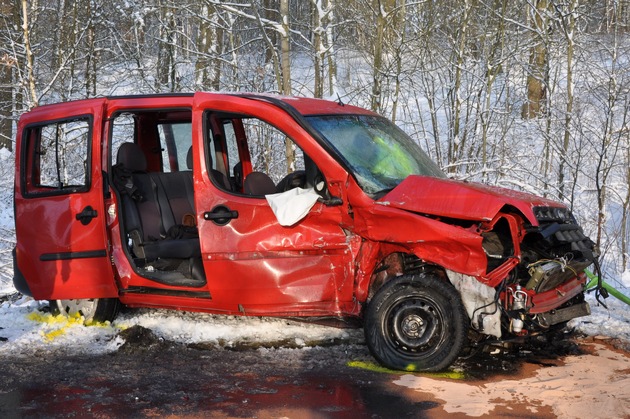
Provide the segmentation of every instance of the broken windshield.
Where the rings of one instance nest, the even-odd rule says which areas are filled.
[[[412,139],[393,123],[382,117],[366,115],[331,115],[327,116],[312,116],[307,118],[314,128],[322,134],[325,138],[343,158],[353,172],[362,189],[369,194],[374,194],[394,188],[409,175],[419,175],[442,178],[446,177],[438,166],[428,157]]]

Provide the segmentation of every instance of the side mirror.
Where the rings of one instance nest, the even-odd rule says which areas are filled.
[[[338,197],[333,196],[329,198],[328,199],[320,198],[319,197],[318,202],[320,202],[327,206],[333,207],[334,206],[341,206],[343,203],[342,199]]]
[[[320,179],[314,186],[314,191],[320,195],[318,202],[320,202],[327,206],[339,206],[343,204],[343,202],[341,198],[335,196],[331,196],[328,190],[324,181]]]

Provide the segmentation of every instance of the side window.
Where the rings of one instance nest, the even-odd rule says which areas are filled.
[[[192,123],[162,123],[158,125],[158,133],[162,152],[163,172],[189,170],[187,163],[187,155],[192,143]]]
[[[117,158],[118,150],[122,144],[127,142],[132,143],[135,141],[135,121],[133,115],[129,114],[120,114],[115,117],[112,124],[112,135],[111,139],[112,143],[112,164],[117,164]]]
[[[261,120],[253,118],[243,119],[243,125],[248,142],[248,145],[253,171],[266,173],[277,184],[290,173],[299,170],[304,170],[304,158],[302,150],[289,138],[282,132],[273,126]],[[295,160],[292,165],[294,167],[289,167],[286,150],[288,141],[289,148],[295,152]]]
[[[212,158],[211,175],[216,185],[237,193],[259,197],[263,195],[286,191],[298,187],[306,187],[307,181],[304,154],[294,141],[278,128],[258,118],[237,114],[208,114],[208,131],[206,135],[207,149]],[[287,149],[294,156],[292,160],[287,157]]]
[[[239,161],[239,157],[238,146],[236,136],[233,125],[230,123],[224,123],[224,132],[227,149],[228,165],[230,174],[234,174],[234,168]]]
[[[190,112],[186,111],[163,115],[163,111],[155,111],[125,112],[115,115],[112,124],[111,146],[112,154],[112,164],[116,164],[118,150],[123,143],[136,143],[144,150],[147,161],[147,170],[157,172],[172,172],[189,170],[187,156],[192,144],[192,125],[190,121]],[[171,116],[174,121],[168,121]]]
[[[24,133],[26,141],[26,166],[24,187],[26,195],[49,194],[59,194],[79,192],[87,190],[89,185],[89,175],[91,125],[90,117],[69,120],[57,121],[34,127],[27,127]]]

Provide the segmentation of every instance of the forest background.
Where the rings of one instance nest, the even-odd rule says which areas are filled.
[[[337,100],[372,109],[399,124],[451,177],[523,190],[566,202],[601,250],[604,270],[615,281],[630,287],[629,257],[630,235],[630,0],[250,0],[0,0],[0,209],[0,277],[12,278],[10,251],[15,239],[12,225],[13,151],[17,120],[22,112],[40,104],[105,95],[180,92],[201,90],[271,92]]]

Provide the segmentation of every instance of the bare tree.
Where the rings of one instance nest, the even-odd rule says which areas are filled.
[[[24,55],[25,59],[24,66],[26,70],[26,76],[24,81],[28,94],[27,107],[31,108],[38,105],[39,99],[36,90],[36,85],[34,67],[34,59],[31,46],[30,33],[29,17],[32,11],[29,6],[28,0],[22,0],[22,27],[24,51]]]
[[[201,4],[199,14],[199,26],[196,45],[196,52],[197,56],[195,64],[195,86],[200,89],[204,89],[208,87],[214,90],[220,90],[221,70],[221,61],[219,57],[223,49],[223,30],[219,23],[218,13],[214,5]]]
[[[564,130],[561,149],[560,162],[558,169],[558,187],[561,198],[566,198],[564,187],[564,171],[571,139],[574,97],[574,83],[573,79],[574,65],[575,43],[578,7],[578,0],[570,0],[565,7],[554,4],[558,17],[558,21],[566,42],[566,106],[564,120]]]
[[[451,121],[452,127],[449,137],[448,158],[449,171],[454,172],[455,170],[457,161],[461,158],[461,151],[465,149],[466,138],[461,129],[462,123],[462,99],[461,95],[462,85],[462,80],[466,55],[465,53],[468,39],[468,30],[471,17],[472,7],[472,0],[464,0],[460,13],[460,17],[457,23],[455,33],[454,46],[451,53],[452,55],[453,75],[452,86],[449,90],[448,95],[448,102],[450,110],[452,113]]]
[[[18,92],[14,88],[17,77],[17,72],[18,68],[15,47],[19,32],[18,30],[20,13],[17,2],[2,2],[0,5],[0,25],[2,25],[0,45],[4,45],[0,49],[0,148],[6,148],[12,151],[13,124],[15,109],[15,102],[14,98]]]
[[[315,97],[323,98],[325,82],[327,79],[329,88],[328,94],[333,95],[336,88],[336,81],[337,73],[334,52],[333,27],[335,0],[311,0],[313,8],[312,17],[312,44],[314,52],[314,87],[313,92]],[[326,69],[328,76],[326,78]]]
[[[529,66],[527,78],[527,102],[523,105],[522,116],[525,118],[534,118],[539,116],[545,104],[546,96],[546,90],[548,75],[548,24],[549,4],[548,0],[530,0],[528,19],[531,30],[532,44],[530,51]]]

